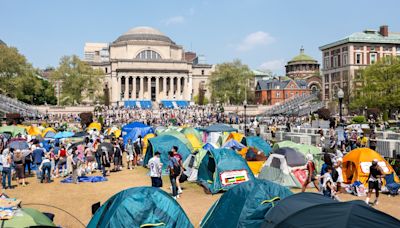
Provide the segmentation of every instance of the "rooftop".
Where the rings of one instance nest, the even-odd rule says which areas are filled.
[[[290,79],[286,80],[273,79],[269,80],[260,80],[258,81],[256,90],[266,90],[279,89],[283,89],[292,81],[294,81],[300,89],[307,89],[307,82],[304,80],[294,80]]]
[[[324,45],[318,48],[321,50],[323,50],[343,44],[348,43],[369,43],[390,44],[400,44],[400,33],[394,32],[387,32],[387,36],[382,35],[382,33],[377,30],[367,29],[362,32],[357,32],[335,42]]]
[[[288,63],[289,64],[299,62],[312,62],[317,63],[317,60],[316,60],[309,56],[304,53],[304,49],[305,48],[301,47],[300,52],[300,54],[291,59]]]
[[[170,38],[158,30],[153,28],[144,26],[139,26],[141,27],[136,27],[131,29],[117,38],[117,40],[113,42],[116,43],[126,41],[157,41],[164,42],[172,44],[175,44]]]

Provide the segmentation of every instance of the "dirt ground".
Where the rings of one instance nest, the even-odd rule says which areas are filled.
[[[111,173],[107,182],[95,183],[66,184],[60,183],[60,179],[56,179],[55,182],[48,184],[41,184],[37,182],[35,177],[28,178],[29,185],[25,187],[19,186],[14,189],[6,190],[5,193],[11,197],[21,199],[23,207],[28,207],[35,208],[43,212],[55,213],[55,223],[63,227],[83,227],[82,223],[87,225],[91,217],[91,205],[97,202],[104,203],[108,198],[122,190],[133,187],[151,185],[150,179],[147,175],[147,169],[139,167],[133,170],[126,170],[116,173]],[[206,195],[200,186],[187,182],[183,184],[184,191],[181,197],[178,201],[195,227],[198,227],[201,220],[211,206],[222,194],[212,195]],[[397,218],[400,218],[400,209],[399,211],[400,196],[395,197],[381,196],[380,203],[376,208],[385,212]],[[341,194],[341,200],[366,199],[362,197],[359,198],[346,194]],[[169,181],[167,177],[163,179],[164,181],[164,190],[169,191]],[[298,190],[293,191],[298,193]]]

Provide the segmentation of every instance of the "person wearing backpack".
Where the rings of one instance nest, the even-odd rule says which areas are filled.
[[[169,160],[168,165],[170,182],[171,182],[172,191],[172,195],[174,199],[175,199],[179,198],[178,191],[176,183],[177,177],[180,175],[181,169],[179,164],[174,156],[174,152],[170,151],[169,152]]]

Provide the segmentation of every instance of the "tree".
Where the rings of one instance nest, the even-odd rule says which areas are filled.
[[[61,81],[61,103],[64,104],[72,105],[76,103],[81,104],[85,98],[91,101],[99,100],[102,95],[102,85],[104,74],[100,69],[94,69],[86,63],[80,60],[78,56],[72,55],[74,56],[65,56],[61,58],[59,66],[53,73],[51,77],[52,81]]]
[[[234,60],[236,61],[225,63],[219,64],[216,66],[216,70],[212,73],[211,78],[209,85],[211,92],[211,98],[212,102],[218,101],[222,103],[237,104],[242,104],[245,99],[246,95],[245,94],[246,92],[250,95],[251,89],[250,84],[254,78],[254,75],[247,65],[242,64],[240,60]],[[247,97],[251,98],[251,96]]]
[[[389,115],[394,110],[400,109],[400,57],[386,57],[381,59],[376,63],[366,68],[361,72],[362,86],[354,99],[351,103],[350,107],[353,108],[363,109],[364,107],[377,108],[382,111],[389,112]]]

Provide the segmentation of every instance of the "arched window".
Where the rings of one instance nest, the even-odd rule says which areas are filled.
[[[145,51],[141,51],[136,57],[136,59],[147,60],[154,60],[161,59],[161,58],[160,54],[154,51],[150,50],[143,50]]]

